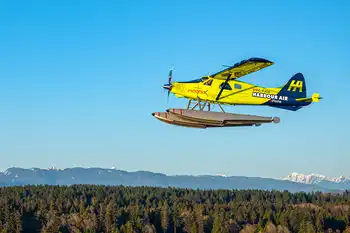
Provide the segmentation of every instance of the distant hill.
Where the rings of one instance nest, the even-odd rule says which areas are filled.
[[[289,181],[290,180],[281,180],[265,178],[253,177],[233,176],[229,177],[208,175],[198,176],[181,175],[171,176],[163,174],[144,171],[130,172],[115,169],[93,168],[82,168],[52,169],[41,169],[37,168],[27,169],[13,167],[8,169],[4,172],[0,172],[0,186],[36,185],[62,185],[85,184],[108,185],[141,186],[170,187],[200,189],[250,189],[273,190],[287,190],[291,192],[297,192],[301,191],[310,192],[314,191],[329,192],[336,192],[340,190],[332,188],[324,187],[317,184],[307,184]]]

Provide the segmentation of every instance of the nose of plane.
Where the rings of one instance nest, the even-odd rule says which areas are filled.
[[[171,90],[172,85],[170,84],[165,84],[164,83],[163,88],[167,90]]]

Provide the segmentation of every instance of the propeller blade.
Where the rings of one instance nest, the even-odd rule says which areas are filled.
[[[168,81],[168,83],[164,85],[163,84],[163,88],[168,90],[167,93],[167,103],[169,102],[169,98],[171,89],[172,75],[173,69],[173,65],[169,72]]]
[[[173,72],[172,68],[169,73],[168,85],[169,84],[171,84],[172,80],[172,70]]]

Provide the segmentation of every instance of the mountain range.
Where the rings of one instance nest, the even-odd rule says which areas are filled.
[[[170,176],[165,174],[146,171],[129,172],[115,169],[97,168],[83,168],[77,167],[73,168],[59,169],[52,168],[48,169],[44,169],[36,168],[28,169],[13,167],[3,172],[0,172],[0,186],[37,185],[65,185],[84,184],[107,185],[141,186],[170,187],[198,189],[250,189],[273,190],[278,190],[282,191],[287,190],[291,192],[310,192],[314,191],[329,192],[339,192],[346,189],[350,189],[350,181],[343,176],[337,179],[329,178],[318,174],[305,175],[297,173],[293,173],[282,179],[263,178],[257,177],[234,176],[212,175],[190,176],[192,175],[178,175]]]
[[[307,184],[311,184],[315,185],[329,189],[350,189],[350,179],[346,178],[345,176],[335,177],[328,177],[324,175],[313,173],[307,175],[300,173],[298,173],[294,172],[283,178],[281,179],[299,183]]]

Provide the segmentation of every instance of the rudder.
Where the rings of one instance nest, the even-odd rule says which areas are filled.
[[[283,95],[288,96],[295,98],[306,98],[306,85],[305,80],[303,74],[299,73],[297,73],[283,86],[279,93],[279,95]]]

